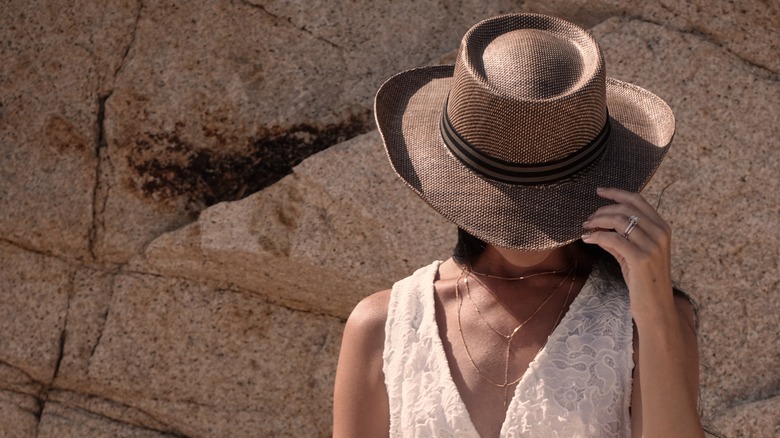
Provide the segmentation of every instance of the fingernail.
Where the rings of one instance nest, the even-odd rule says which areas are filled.
[[[598,192],[602,192],[606,189],[602,187],[597,187],[596,191]]]
[[[588,239],[589,238],[592,236],[593,230],[587,230],[582,234],[581,238],[584,240]]]

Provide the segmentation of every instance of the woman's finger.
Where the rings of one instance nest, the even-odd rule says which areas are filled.
[[[653,206],[648,203],[640,194],[615,188],[598,188],[597,193],[600,197],[614,201],[619,204],[627,204],[635,208],[645,216],[651,220],[655,221],[658,220],[663,221]]]
[[[664,241],[668,240],[671,234],[671,228],[654,208],[639,194],[613,188],[604,188],[599,190],[599,195],[607,199],[614,200],[618,204],[612,204],[599,208],[591,217],[595,216],[605,212],[621,212],[626,215],[626,224],[630,216],[637,216],[644,225],[649,234],[660,241]],[[618,228],[615,228],[616,231],[622,231]]]
[[[625,260],[632,259],[639,255],[640,251],[638,246],[615,232],[609,231],[597,230],[595,231],[589,231],[583,234],[582,239],[585,243],[591,244],[595,244],[601,247],[611,254],[622,266]]]
[[[587,230],[601,229],[612,230],[623,237],[627,230],[632,233],[637,229],[642,229],[644,234],[648,239],[657,240],[662,239],[663,233],[662,229],[652,222],[645,221],[640,217],[631,213],[631,209],[625,212],[613,213],[606,213],[600,211],[593,215],[590,219],[583,223],[583,228]],[[633,226],[629,227],[632,217],[636,217],[636,221]]]
[[[586,224],[584,236],[595,233],[602,234],[611,234],[629,242],[642,251],[648,250],[656,246],[657,240],[643,227],[638,223],[632,227],[614,228],[607,225],[605,218],[599,218]]]
[[[589,222],[598,216],[607,215],[618,215],[623,217],[626,223],[631,216],[637,216],[646,223],[651,222],[660,228],[660,224],[656,224],[653,217],[646,215],[644,212],[629,204],[609,204],[598,209],[590,216],[586,222]]]

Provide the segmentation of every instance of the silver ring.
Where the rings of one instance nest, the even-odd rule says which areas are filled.
[[[636,227],[639,221],[639,217],[631,215],[628,220],[628,223],[622,235],[626,240],[629,240],[629,235]]]

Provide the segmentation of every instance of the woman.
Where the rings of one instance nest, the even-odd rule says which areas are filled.
[[[675,118],[663,100],[639,87],[606,77],[602,54],[596,42],[585,30],[560,19],[534,14],[510,14],[479,22],[464,36],[455,66],[428,67],[404,72],[385,82],[375,98],[376,118],[390,161],[397,174],[434,209],[459,226],[459,240],[453,258],[426,266],[388,289],[360,301],[347,322],[337,371],[334,401],[334,435],[338,437],[419,436],[513,437],[520,436],[592,436],[692,437],[704,436],[697,413],[698,359],[692,307],[686,298],[674,293],[670,273],[670,227],[638,193],[656,170],[671,141]]]

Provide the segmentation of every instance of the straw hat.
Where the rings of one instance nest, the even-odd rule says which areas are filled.
[[[582,223],[596,208],[609,203],[596,195],[596,187],[616,187],[635,192],[640,191],[658,167],[673,137],[675,121],[671,110],[663,100],[638,86],[606,77],[603,57],[597,42],[583,29],[562,19],[536,14],[508,14],[484,20],[470,29],[463,38],[454,66],[425,67],[398,73],[383,84],[375,97],[375,117],[391,164],[400,178],[439,213],[476,237],[494,245],[519,250],[538,250],[562,246],[581,237]]]

